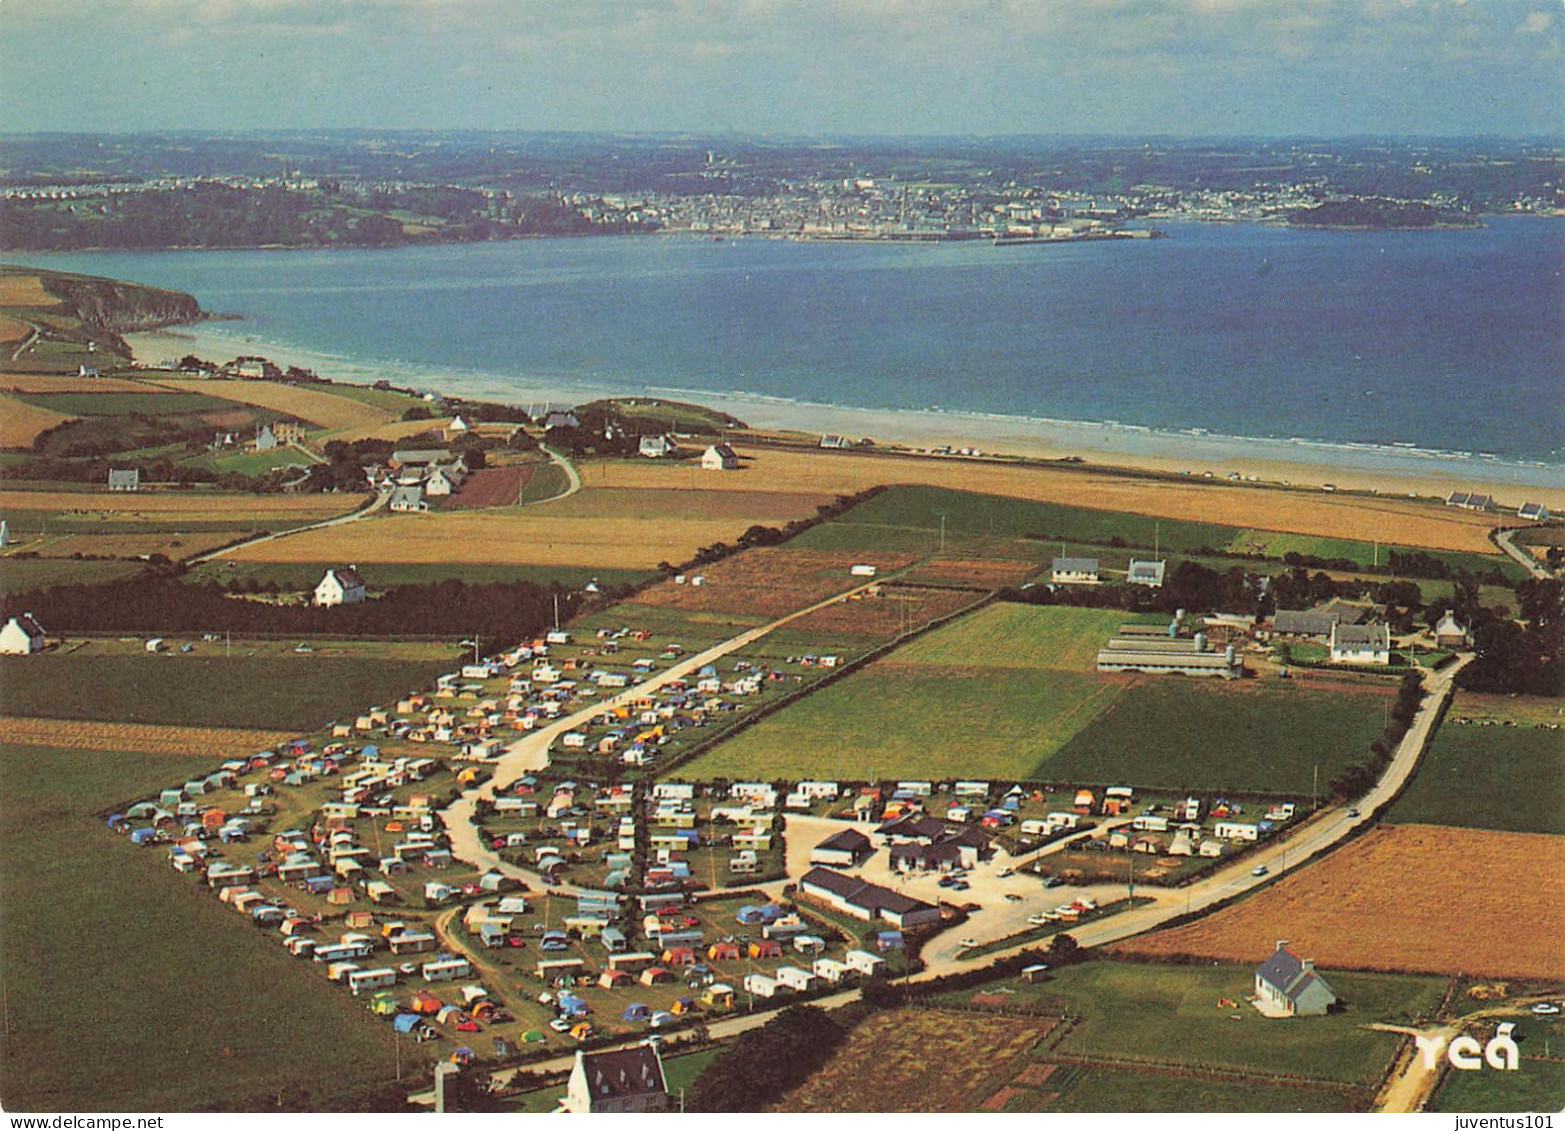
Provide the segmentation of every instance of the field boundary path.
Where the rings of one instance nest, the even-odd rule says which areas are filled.
[[[279,532],[272,532],[216,549],[187,559],[186,564],[195,565],[220,558],[234,551],[284,538],[299,533],[342,525],[360,520],[384,508],[390,500],[390,490],[379,490],[373,499],[348,514]]]
[[[1492,537],[1496,546],[1514,560],[1528,570],[1530,576],[1536,579],[1548,580],[1552,575],[1549,570],[1535,558],[1515,545],[1513,538],[1515,531],[1503,528],[1492,531]]]

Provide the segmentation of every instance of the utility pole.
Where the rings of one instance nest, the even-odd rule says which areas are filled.
[[[935,512],[940,520],[939,551],[944,554],[946,538],[946,521],[948,516],[947,512]]]

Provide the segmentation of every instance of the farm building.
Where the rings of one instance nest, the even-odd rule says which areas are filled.
[[[665,435],[645,435],[640,438],[638,445],[638,454],[643,457],[656,459],[672,456],[675,452],[675,444]]]
[[[577,1051],[564,1102],[564,1109],[573,1113],[595,1113],[662,1112],[668,1109],[669,1098],[660,1055],[656,1047],[649,1045],[637,1045],[624,1049],[596,1052]]]
[[[399,513],[414,513],[428,511],[428,504],[424,498],[424,491],[420,485],[399,485],[392,490],[388,507],[391,511]]]
[[[1333,627],[1330,638],[1330,655],[1332,663],[1344,663],[1386,665],[1390,663],[1390,635],[1388,626],[1382,624],[1372,625],[1346,625],[1338,624]]]
[[[1093,558],[1055,557],[1051,565],[1051,583],[1056,584],[1090,584],[1094,585],[1099,583],[1099,561]]]
[[[110,491],[118,491],[135,492],[140,490],[140,474],[139,469],[134,468],[121,470],[110,469],[108,473],[107,486]]]
[[[1275,614],[1273,622],[1273,630],[1277,635],[1317,638],[1323,641],[1327,639],[1340,618],[1334,613],[1285,610],[1278,610]]]
[[[1288,948],[1286,940],[1277,940],[1275,952],[1255,970],[1255,986],[1258,1007],[1264,1012],[1274,1011],[1284,1016],[1323,1016],[1339,1000],[1329,984],[1315,971],[1312,960],[1301,959]]]
[[[1096,669],[1101,672],[1140,672],[1150,674],[1177,674],[1237,679],[1243,674],[1244,664],[1233,647],[1228,645],[1222,652],[1210,651],[1204,634],[1198,634],[1193,640],[1148,636],[1117,636],[1096,654]]]
[[[15,655],[25,655],[42,650],[45,642],[45,632],[31,613],[25,613],[18,617],[10,617],[0,632],[0,654]]]
[[[735,470],[739,468],[739,457],[732,447],[725,443],[709,446],[702,455],[701,467],[706,470]]]
[[[873,884],[823,868],[815,867],[800,879],[800,891],[857,918],[868,921],[880,918],[900,928],[908,928],[939,921],[939,908],[888,888]]]
[[[359,603],[365,601],[365,588],[353,565],[346,568],[328,569],[314,590],[313,603],[317,606],[332,606]]]

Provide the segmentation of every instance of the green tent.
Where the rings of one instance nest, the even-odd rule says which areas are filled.
[[[538,1043],[545,1042],[547,1038],[543,1031],[536,1029],[526,1031],[523,1035],[521,1039],[523,1043]]]
[[[402,1010],[395,994],[387,993],[381,993],[372,998],[369,1008],[375,1015],[394,1015]]]

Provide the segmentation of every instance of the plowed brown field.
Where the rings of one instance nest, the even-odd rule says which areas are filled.
[[[1185,955],[1248,963],[1262,961],[1281,937],[1328,972],[1331,967],[1554,980],[1565,977],[1565,904],[1557,895],[1565,884],[1565,837],[1423,825],[1380,827],[1251,897],[1193,923],[1125,942],[1116,949],[1143,956]]]
[[[754,457],[744,473],[706,473],[701,481],[703,487],[737,491],[758,490],[849,494],[877,484],[921,484],[1106,510],[1224,524],[1248,528],[1442,549],[1492,553],[1487,535],[1493,516],[1388,497],[1373,498],[1226,484],[1195,478],[1145,478],[1113,473],[938,459],[899,458],[864,454],[800,452],[750,448],[742,453]],[[646,462],[613,464],[592,475],[593,485],[636,487],[676,487],[689,484],[690,468]]]
[[[908,582],[968,586],[981,589],[990,589],[1019,584],[1038,573],[1041,567],[1037,562],[1001,559],[958,559],[954,560],[933,560],[921,564],[907,574],[905,578]]]
[[[254,753],[296,736],[286,732],[246,729],[184,727],[39,718],[0,717],[0,742],[17,745],[154,754],[188,754],[214,759]]]
[[[447,505],[449,510],[478,509],[517,505],[521,489],[534,473],[535,466],[514,466],[510,467],[485,468],[473,473]]]
[[[868,582],[867,578],[850,576],[850,567],[856,563],[875,564],[882,573],[911,564],[911,555],[888,553],[864,554],[762,547],[690,572],[703,578],[702,585],[676,584],[670,579],[637,595],[635,603],[691,611],[745,613],[769,617],[781,616]]]

